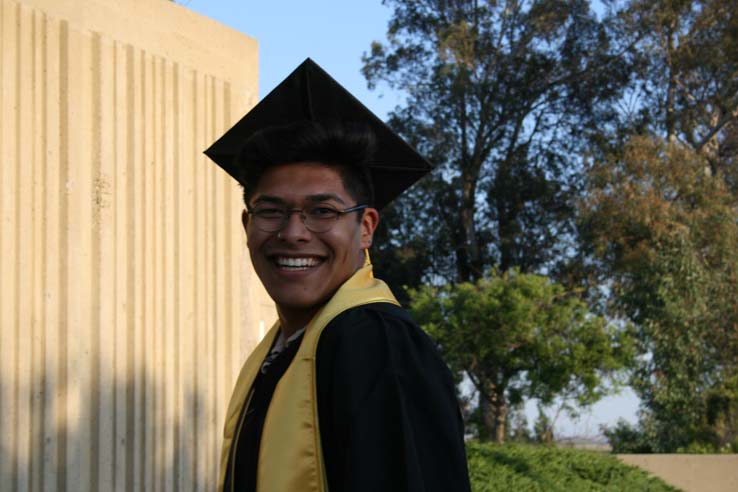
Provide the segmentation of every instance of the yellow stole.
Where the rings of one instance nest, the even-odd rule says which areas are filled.
[[[340,313],[353,307],[376,302],[387,302],[399,305],[387,285],[372,276],[372,265],[360,269],[342,285],[331,299],[315,316],[308,325],[297,353],[276,387],[264,422],[257,469],[257,492],[325,492],[327,488],[320,438],[317,402],[315,358],[320,335],[325,326]],[[279,331],[278,321],[254,350],[245,363],[238,378],[228,408],[225,424],[218,491],[224,492],[223,487],[230,450],[233,444],[242,408],[263,360],[267,355]]]

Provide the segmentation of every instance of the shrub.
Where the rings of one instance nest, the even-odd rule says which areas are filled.
[[[626,421],[621,419],[616,423],[614,427],[601,427],[601,430],[606,437],[612,449],[612,453],[653,453],[654,451],[652,444],[649,440],[649,433],[644,431],[641,426],[635,426]]]
[[[637,468],[626,465],[610,454],[569,449],[563,449],[552,446],[540,446],[520,444],[500,444],[470,442],[467,446],[470,476],[473,492],[501,492],[505,491],[528,492],[662,492],[679,490],[673,487]]]

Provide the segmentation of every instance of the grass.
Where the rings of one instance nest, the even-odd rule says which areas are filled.
[[[513,444],[498,445],[470,442],[467,446],[468,460],[473,492],[594,492],[598,491],[617,492],[662,492],[679,490],[637,468],[623,464],[615,457],[606,453],[559,448],[552,446]]]

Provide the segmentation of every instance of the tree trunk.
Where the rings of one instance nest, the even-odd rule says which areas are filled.
[[[496,437],[495,432],[495,415],[494,408],[491,401],[487,398],[481,397],[479,402],[480,422],[478,432],[478,437],[481,442],[487,442],[492,440]]]
[[[496,190],[495,204],[497,211],[498,227],[499,269],[501,273],[505,273],[515,265],[515,257],[514,253],[515,245],[516,226],[515,221],[515,197],[510,185],[511,164],[508,159],[502,162],[499,167],[497,173],[495,186]]]
[[[499,164],[495,179],[495,207],[497,211],[498,229],[499,266],[500,273],[505,273],[516,265],[515,256],[515,240],[518,233],[516,222],[521,205],[519,195],[515,189],[516,185],[512,182],[513,168],[517,161],[516,153],[518,148],[518,137],[523,126],[524,118],[519,118],[516,122],[515,129],[506,150],[505,158]]]
[[[541,438],[541,443],[549,445],[553,443],[554,436],[553,435],[553,430],[549,427],[550,428],[546,429]]]
[[[673,32],[671,27],[667,30],[666,49],[666,59],[668,74],[667,91],[665,105],[665,122],[667,141],[672,143],[676,141],[676,125],[675,104],[676,86],[677,84],[675,70],[672,58],[674,51],[674,47]]]
[[[506,435],[506,423],[508,411],[508,406],[504,395],[505,391],[505,387],[492,383],[488,383],[483,385],[486,391],[480,391],[479,407],[480,419],[478,434],[479,440],[483,442],[493,440],[498,443],[504,443]]]
[[[504,444],[506,436],[506,423],[508,411],[508,408],[506,400],[504,396],[504,391],[495,392],[494,411],[495,437],[495,442]]]
[[[476,189],[476,177],[472,177],[464,181],[462,191],[462,205],[461,216],[463,240],[463,246],[466,250],[467,270],[470,274],[470,278],[462,279],[462,281],[474,281],[479,278],[482,274],[480,266],[481,260],[477,237],[476,228],[474,220]]]

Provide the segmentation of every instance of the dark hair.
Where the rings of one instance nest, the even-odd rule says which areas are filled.
[[[240,181],[244,190],[244,202],[248,205],[250,199],[253,195],[264,172],[269,168],[276,165],[301,162],[316,162],[337,168],[346,191],[359,204],[373,205],[374,200],[373,185],[368,170],[367,164],[372,158],[377,143],[373,132],[366,127],[351,123],[328,126],[314,122],[304,121],[284,126],[272,127],[259,131],[247,140],[237,157],[237,163],[241,171]]]

